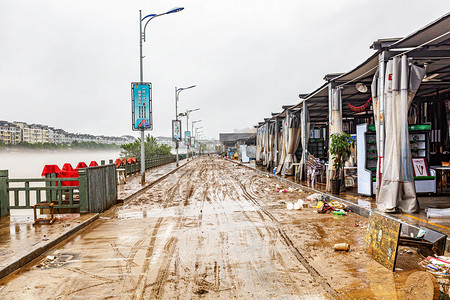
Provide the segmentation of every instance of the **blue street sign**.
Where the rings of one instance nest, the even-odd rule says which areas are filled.
[[[153,130],[152,115],[152,104],[151,87],[151,83],[140,83],[134,82],[131,84],[132,106],[132,130]]]

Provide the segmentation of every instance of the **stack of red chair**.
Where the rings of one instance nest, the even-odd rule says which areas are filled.
[[[75,170],[79,170],[81,168],[86,168],[89,166],[85,165],[87,164],[83,162],[79,162]]]
[[[61,173],[56,176],[59,178],[75,178],[79,177],[78,170],[77,168],[75,171],[70,163],[65,163],[63,166]],[[62,184],[62,186],[79,186],[79,182],[77,181],[63,181]]]

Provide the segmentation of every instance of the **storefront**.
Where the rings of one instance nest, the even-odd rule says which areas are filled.
[[[294,166],[298,166],[299,177],[305,178],[304,174],[306,157],[311,154],[327,166],[327,185],[334,172],[328,163],[331,158],[327,152],[329,136],[334,133],[347,132],[355,138],[357,143],[357,191],[364,195],[376,195],[379,208],[384,211],[394,211],[398,209],[409,213],[418,210],[416,193],[446,193],[449,182],[446,173],[450,168],[445,166],[450,160],[450,140],[449,136],[450,102],[450,15],[448,14],[403,39],[382,39],[373,43],[374,54],[351,71],[343,74],[330,74],[325,76],[326,83],[312,93],[300,95],[300,102],[292,106],[283,106],[282,113],[274,114],[258,126],[257,143],[260,147],[261,162],[269,168],[277,167],[276,172],[285,175],[293,175]]]

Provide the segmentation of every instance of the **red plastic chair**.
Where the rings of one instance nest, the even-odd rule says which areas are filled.
[[[64,171],[74,171],[74,170],[71,164],[69,163],[65,163],[62,168],[61,170]]]
[[[118,159],[115,160],[115,162],[116,168],[119,168],[122,164],[122,160],[118,158]]]
[[[84,162],[79,162],[76,168],[74,169],[77,170],[81,168],[86,168],[88,167],[86,163]]]
[[[51,174],[54,173],[58,174],[61,173],[61,169],[56,165],[45,165],[41,174],[42,177],[46,177],[47,174]]]

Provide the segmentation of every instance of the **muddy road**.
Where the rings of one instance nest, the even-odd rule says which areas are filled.
[[[192,162],[153,186],[144,194],[103,214],[95,223],[12,275],[0,280],[0,299],[231,299],[402,299],[404,282],[409,274],[417,269],[418,256],[413,252],[399,255],[397,265],[398,271],[392,273],[368,257],[362,249],[367,220],[355,214],[340,216],[318,214],[311,208],[288,210],[283,202],[306,198],[309,194],[302,191],[283,193],[276,192],[281,187],[288,187],[248,169],[217,158],[203,157]],[[334,252],[333,245],[340,242],[351,243],[351,252]]]

